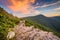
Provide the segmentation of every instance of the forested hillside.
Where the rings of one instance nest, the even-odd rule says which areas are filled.
[[[17,26],[17,24],[19,21],[19,19],[18,18],[13,16],[10,14],[9,14],[4,10],[2,9],[4,8],[0,8],[0,40],[8,40],[6,39],[7,33],[9,30],[9,28],[13,28],[16,24]]]

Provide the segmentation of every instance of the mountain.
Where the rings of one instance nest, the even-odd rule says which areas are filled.
[[[54,17],[50,17],[50,18],[59,22],[60,22],[60,16],[56,16]]]
[[[58,36],[60,36],[59,33],[60,35],[60,16],[52,17],[47,17],[43,15],[36,15],[38,16],[27,17],[24,19],[28,19],[41,25],[45,26],[45,28],[48,27],[46,28],[50,28],[50,30],[52,30],[56,33],[57,33]]]
[[[53,32],[49,32],[41,30],[37,28],[35,28],[35,26],[30,25],[32,26],[25,26],[25,21],[23,20],[21,21],[20,21],[19,25],[17,25],[14,29],[14,33],[15,31],[16,35],[14,39],[17,40],[60,40],[60,38],[53,34]]]
[[[38,29],[50,32],[52,32],[59,37],[60,37],[60,34],[59,36],[60,32],[56,30],[55,29],[52,25],[51,25],[49,20],[52,19],[50,20],[54,20],[52,18],[48,18],[42,15],[40,15],[32,17],[22,18],[18,18],[12,15],[7,12],[2,8],[0,8],[0,40],[7,40],[7,37],[6,37],[9,31],[13,31],[13,28],[15,28],[16,24],[17,26],[20,21],[21,20],[25,20],[25,24],[27,28],[27,25],[29,28],[32,24],[34,27],[34,28],[38,28]],[[53,17],[54,19],[58,17]],[[59,18],[58,19],[59,21]],[[52,22],[52,24],[53,24],[53,23]],[[57,26],[57,28],[58,28],[58,27]],[[12,38],[12,40],[13,40],[13,39]],[[58,33],[58,32],[59,32],[59,33]]]
[[[49,23],[59,32],[60,32],[60,16],[55,16],[57,17],[51,17],[47,18],[49,19]]]
[[[34,28],[39,28],[39,29],[47,31],[48,30],[49,32],[50,29],[49,28],[45,28],[45,27],[41,25],[31,21],[31,20],[28,19],[28,20],[23,19],[25,18],[20,19],[22,18],[18,18],[12,15],[7,12],[2,8],[0,8],[0,40],[7,40],[7,37],[6,37],[9,31],[12,31],[15,26],[18,25],[18,24],[20,20],[24,20],[26,21],[25,25],[28,26],[34,25],[36,27]]]

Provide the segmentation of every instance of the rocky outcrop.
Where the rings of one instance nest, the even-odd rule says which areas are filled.
[[[60,40],[60,38],[56,37],[58,36],[53,35],[53,33],[52,32],[48,32],[40,30],[36,28],[34,28],[34,26],[29,27],[25,26],[24,22],[22,21],[21,21],[19,26],[18,24],[18,26],[14,28],[14,32],[16,33],[14,40]]]

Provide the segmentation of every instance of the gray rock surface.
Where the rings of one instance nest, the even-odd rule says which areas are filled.
[[[34,26],[29,27],[25,26],[24,25],[26,24],[22,24],[25,22],[21,22],[23,23],[19,23],[21,24],[19,25],[18,26],[14,28],[14,33],[15,31],[16,35],[14,39],[15,40],[60,40],[60,38],[56,37],[58,36],[53,35],[53,33],[52,32],[48,32],[40,30],[36,28],[34,28]]]

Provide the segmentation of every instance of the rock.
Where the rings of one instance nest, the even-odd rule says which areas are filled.
[[[7,38],[10,39],[14,38],[15,34],[15,32],[11,31],[9,32],[8,33]]]
[[[25,26],[24,25],[22,21],[21,26],[19,26],[16,28],[14,28],[14,32],[16,32],[15,40],[60,40],[60,38],[59,38],[56,36],[51,32],[43,31],[36,28],[34,28],[34,26],[29,27]],[[23,24],[23,25],[22,26],[22,24]]]

